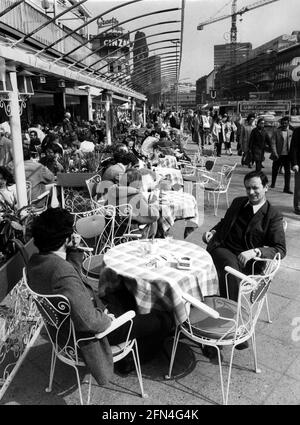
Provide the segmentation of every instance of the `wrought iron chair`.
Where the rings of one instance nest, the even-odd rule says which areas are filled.
[[[257,363],[255,332],[255,328],[268,290],[272,280],[280,265],[280,254],[277,254],[270,263],[268,273],[261,275],[254,275],[248,276],[228,266],[224,267],[226,271],[240,279],[240,288],[237,302],[221,297],[207,297],[203,303],[188,294],[183,293],[182,296],[185,306],[188,319],[183,323],[177,323],[168,374],[165,378],[170,380],[179,339],[181,334],[196,343],[215,347],[217,351],[220,375],[223,404],[228,404],[228,399],[234,350],[236,346],[250,339],[251,338],[254,358],[255,373],[260,373]],[[224,386],[220,348],[226,346],[231,347],[231,351],[226,392],[224,390]]]
[[[89,194],[91,202],[97,207],[97,204],[99,204],[99,202],[97,202],[95,198],[96,194],[96,190],[97,186],[101,181],[101,176],[98,174],[97,174],[85,181]]]
[[[102,263],[103,255],[107,250],[113,246],[113,235],[115,215],[115,208],[110,205],[105,206],[100,206],[95,209],[81,213],[74,213],[74,230],[81,236],[84,246],[86,249],[86,257],[82,264],[82,271],[84,276],[89,280],[92,285],[97,285],[99,277],[99,269]]]
[[[252,274],[255,274],[255,271],[256,273],[258,266],[261,273],[268,273],[270,266],[270,264],[272,260],[268,259],[264,259],[257,257],[256,257],[253,262],[252,267]],[[270,315],[268,297],[266,294],[265,304],[267,315],[267,322],[271,324],[272,322]],[[285,233],[287,229],[287,222],[284,218],[283,221],[283,227]]]
[[[113,363],[117,362],[125,357],[130,353],[132,353],[139,382],[142,397],[148,397],[144,392],[137,342],[135,338],[131,339],[130,335],[135,315],[133,310],[128,311],[119,317],[113,320],[110,326],[107,330],[92,337],[86,338],[77,338],[73,322],[71,318],[71,307],[68,298],[62,295],[42,295],[35,292],[29,287],[27,280],[26,273],[24,267],[23,277],[26,285],[42,317],[52,348],[49,383],[46,392],[51,392],[56,362],[57,358],[67,365],[71,366],[75,369],[81,405],[84,405],[78,367],[87,367],[80,353],[80,344],[86,341],[96,339],[100,340],[119,327],[128,322],[130,324],[127,336],[125,341],[117,346],[111,346],[113,357]],[[90,374],[88,390],[87,403],[90,404],[91,386],[91,376]]]
[[[32,186],[31,181],[27,180],[26,181],[26,186],[27,200],[29,205],[31,202],[32,190]]]
[[[128,242],[129,240],[142,238],[144,233],[144,237],[148,237],[145,234],[150,227],[145,224],[139,225],[137,229],[132,229],[132,216],[133,210],[131,204],[121,204],[115,206],[115,211],[113,231],[113,245],[117,245],[121,243]]]
[[[232,166],[227,165],[223,165],[220,172],[198,171],[198,181],[204,184],[204,189],[208,196],[209,201],[211,193],[213,195],[214,207],[214,215],[217,216],[218,209],[220,196],[221,194],[225,194],[227,207],[229,207],[228,191],[232,177],[234,171],[237,165],[237,163]]]
[[[31,212],[38,215],[45,211],[48,207],[50,194],[50,191],[48,190],[44,192],[35,199],[31,201],[30,206]]]

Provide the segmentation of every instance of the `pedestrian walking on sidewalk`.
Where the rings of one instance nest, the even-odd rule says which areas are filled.
[[[242,156],[241,161],[242,166],[245,165],[251,168],[251,164],[252,162],[251,157],[251,153],[249,149],[250,134],[255,127],[255,115],[251,113],[251,114],[248,115],[246,122],[242,125],[241,126],[240,143],[242,152]]]
[[[271,141],[268,134],[264,128],[265,122],[263,118],[259,118],[257,122],[257,127],[253,129],[250,135],[249,144],[249,150],[251,153],[252,160],[256,165],[256,171],[261,171],[262,167],[263,169],[262,163],[265,159],[264,155],[266,147],[267,148],[271,149]]]
[[[271,154],[270,159],[274,160],[273,161],[272,170],[272,177],[271,188],[275,188],[276,181],[278,173],[281,167],[285,168],[284,169],[284,187],[283,192],[291,194],[293,193],[290,189],[291,168],[290,153],[290,148],[293,131],[289,127],[289,118],[290,117],[286,116],[281,119],[281,126],[275,130],[272,136],[271,143]]]

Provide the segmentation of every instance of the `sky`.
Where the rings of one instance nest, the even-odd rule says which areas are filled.
[[[180,80],[193,83],[199,78],[207,74],[213,70],[213,45],[225,43],[231,26],[231,18],[207,25],[202,31],[197,31],[197,25],[213,16],[230,15],[231,11],[231,0],[186,0],[183,39],[183,52],[180,73]],[[284,34],[289,34],[293,31],[300,30],[300,0],[279,0],[275,2],[245,13],[240,23],[240,16],[237,21],[238,33],[238,42],[251,42],[254,48],[272,39]],[[115,17],[120,21],[155,10],[172,8],[181,6],[181,0],[144,0],[115,11],[107,15],[105,19]],[[145,25],[163,20],[180,18],[180,12],[173,12],[144,18],[124,25],[127,31]],[[127,2],[129,0],[88,0],[86,5],[91,14],[98,14],[117,5]],[[238,0],[237,5],[238,10],[243,7],[257,2],[257,0]],[[178,24],[173,24],[167,29],[173,29],[178,28]],[[151,29],[145,31],[147,36],[151,33]],[[96,32],[96,26],[93,31]]]

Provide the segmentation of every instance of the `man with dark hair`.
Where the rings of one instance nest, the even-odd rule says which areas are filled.
[[[45,184],[52,183],[55,179],[54,174],[45,166],[33,160],[30,149],[26,148],[23,148],[24,160],[24,164],[26,180],[29,180],[31,183],[31,199],[34,200],[44,192],[45,192]]]
[[[74,323],[75,331],[78,336],[85,337],[90,337],[109,328],[112,320],[127,311],[136,307],[135,302],[131,294],[124,289],[121,294],[105,295],[106,307],[94,290],[85,280],[81,272],[81,265],[83,258],[83,252],[79,250],[80,236],[73,234],[73,227],[74,217],[66,210],[59,208],[50,208],[34,219],[32,229],[32,236],[39,253],[33,254],[29,261],[27,269],[29,286],[36,292],[44,295],[59,294],[66,296],[71,304],[71,317]],[[126,324],[99,341],[92,339],[80,347],[84,359],[92,374],[100,385],[106,384],[112,376],[113,367],[112,354],[109,344],[115,345],[125,341],[129,329]],[[172,319],[169,313],[157,311],[143,315],[137,314],[133,321],[131,337],[140,339],[140,351],[144,351],[150,358],[155,352],[150,350],[153,345],[158,349],[157,341],[161,344],[164,338],[170,331],[172,324]],[[101,286],[101,293],[105,294],[105,288]]]
[[[235,198],[225,214],[224,218],[209,231],[203,235],[203,241],[208,244],[207,250],[211,255],[217,270],[219,279],[220,295],[226,298],[225,266],[230,266],[247,274],[251,273],[252,260],[256,257],[267,258],[273,258],[278,251],[283,259],[286,254],[286,248],[285,235],[283,227],[283,218],[280,212],[270,204],[266,197],[266,193],[268,189],[268,180],[266,175],[261,171],[258,172],[254,171],[247,174],[244,178],[244,185],[248,196]],[[239,279],[231,275],[228,277],[228,290],[229,298],[236,301],[238,297],[239,287]]]
[[[267,147],[271,150],[271,141],[268,134],[264,128],[265,122],[263,118],[259,118],[257,122],[257,126],[251,132],[249,142],[249,149],[251,153],[251,157],[253,162],[255,162],[256,167],[256,171],[261,171],[262,168],[264,168],[262,164],[265,158],[264,157],[265,150]]]
[[[273,161],[272,170],[272,179],[271,188],[275,188],[276,181],[277,177],[280,167],[284,167],[284,186],[283,193],[293,194],[290,188],[291,167],[290,158],[290,148],[293,131],[289,127],[289,118],[290,117],[286,116],[281,119],[281,126],[275,130],[272,136],[271,143],[272,152],[270,157]]]
[[[38,153],[37,147],[41,147],[41,141],[38,137],[37,131],[33,130],[32,129],[29,133],[30,141],[30,148],[31,152],[36,153]]]

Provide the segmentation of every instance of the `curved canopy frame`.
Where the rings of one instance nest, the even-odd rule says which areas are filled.
[[[145,34],[145,39],[149,53],[159,57],[157,63],[161,67],[160,73],[156,69],[154,74],[159,80],[163,75],[163,66],[167,57],[170,56],[170,64],[176,71],[176,77],[178,82],[182,58],[185,0],[174,0],[174,7],[162,9],[162,2],[151,2],[151,8],[147,7],[146,13],[138,14],[138,5],[147,0],[135,0],[125,1],[103,11],[104,3],[101,4],[101,12],[96,14],[72,30],[64,31],[60,28],[47,45],[43,44],[41,48],[31,46],[37,46],[36,39],[36,34],[41,33],[46,29],[52,32],[59,18],[68,13],[73,12],[81,7],[88,0],[78,0],[71,3],[58,13],[50,17],[38,13],[44,18],[36,23],[35,27],[25,34],[20,31],[14,33],[13,38],[7,41],[3,49],[0,40],[0,56],[5,57],[6,46],[13,49],[16,57],[21,59],[17,63],[30,71],[34,69],[31,63],[40,64],[39,72],[43,72],[48,67],[43,63],[48,61],[49,73],[58,77],[72,78],[74,82],[78,81],[81,85],[86,80],[86,84],[124,94],[141,99],[138,92],[133,91],[132,80],[128,86],[135,63],[139,67],[141,62],[133,61],[133,56],[135,52],[133,41],[128,40],[125,47],[129,47],[129,55],[122,52],[122,48],[115,49],[114,53],[119,55],[111,59],[109,54],[101,55],[102,47],[92,49],[92,41],[124,25],[128,26],[127,35],[143,30]],[[117,15],[121,9],[126,11],[126,18],[93,36],[88,38],[82,38],[82,42],[78,43],[78,32],[103,17],[110,19],[112,13]],[[113,75],[109,72],[105,72],[108,66],[112,63],[127,60],[126,73]],[[12,12],[26,3],[26,0],[14,0],[9,7],[0,10],[0,17]],[[31,58],[22,64],[21,60],[24,56],[24,52],[27,48],[29,42],[30,52],[37,60]],[[170,31],[152,32],[155,27],[162,28],[171,25]],[[171,60],[171,49],[176,44],[176,56],[174,61]],[[60,53],[63,45],[73,47]],[[140,76],[141,69],[135,69],[136,78]],[[177,40],[166,36],[177,34]],[[145,70],[145,79],[149,78],[149,71]],[[112,45],[114,40],[107,42],[106,47]],[[77,43],[67,43],[72,39],[76,39]],[[167,18],[158,22],[160,16]],[[7,60],[11,60],[14,55],[9,55]],[[156,45],[156,48],[148,49],[152,45]],[[22,35],[16,39],[18,33]],[[98,55],[99,59],[93,60]],[[121,38],[123,34],[115,38]],[[155,41],[150,40],[154,37]]]

